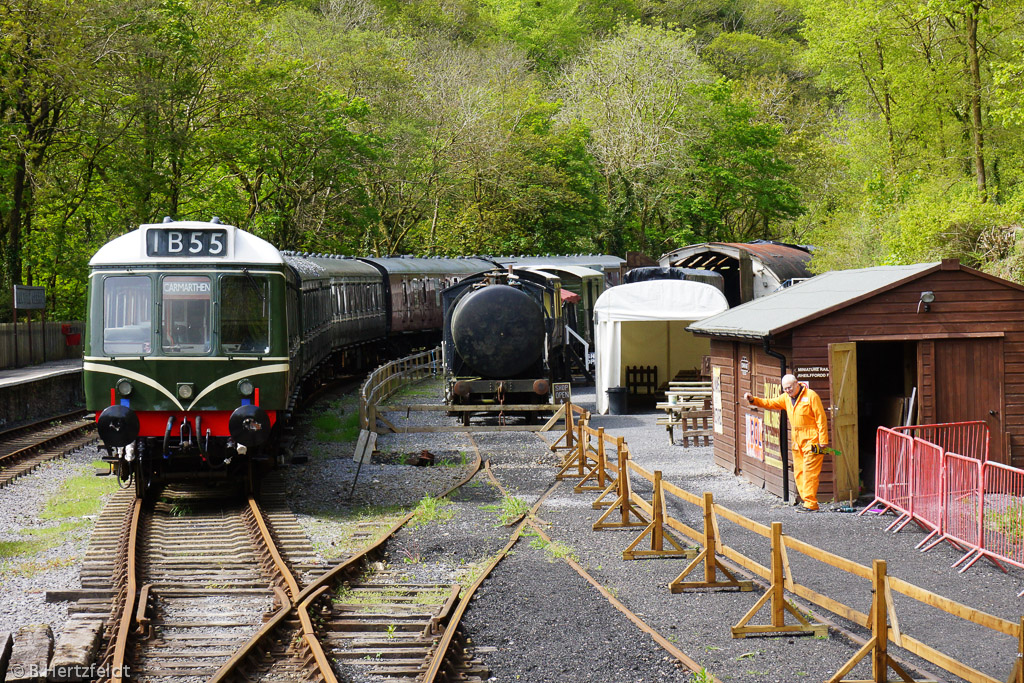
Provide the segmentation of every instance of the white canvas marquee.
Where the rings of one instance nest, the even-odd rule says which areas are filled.
[[[702,356],[708,354],[710,342],[685,330],[691,323],[726,310],[729,306],[724,294],[714,286],[700,282],[677,280],[655,280],[615,286],[605,291],[595,304],[596,398],[597,411],[602,414],[608,412],[608,399],[606,391],[609,387],[625,386],[625,367],[629,365],[658,366],[659,382],[668,380],[680,370],[699,367]]]

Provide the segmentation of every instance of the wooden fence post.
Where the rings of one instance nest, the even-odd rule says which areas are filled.
[[[640,557],[681,557],[692,558],[697,554],[694,549],[685,547],[677,541],[672,534],[666,534],[664,527],[665,519],[665,499],[662,487],[662,473],[659,469],[654,474],[654,489],[652,503],[652,521],[641,533],[623,552],[623,559],[630,560]],[[650,550],[634,550],[648,534],[651,538]],[[673,549],[666,550],[663,545],[666,538]]]
[[[597,438],[598,446],[597,451],[596,466],[592,468],[577,484],[574,488],[574,492],[579,493],[586,491],[603,491],[606,486],[606,458],[604,428],[598,428]],[[598,479],[596,484],[586,484],[589,480]],[[618,437],[616,442],[621,442],[624,437]]]
[[[869,622],[872,632],[871,639],[832,677],[827,683],[863,683],[856,681],[846,681],[845,677],[861,660],[870,654],[872,663],[872,678],[870,683],[888,683],[888,669],[892,668],[906,683],[915,681],[887,653],[889,630],[888,622],[892,608],[890,602],[891,592],[888,588],[886,560],[877,560],[873,561],[873,574],[872,583],[873,599]]]
[[[718,529],[717,518],[714,512],[713,495],[709,492],[705,492],[703,499],[704,525],[704,548],[683,571],[680,575],[668,585],[672,593],[680,593],[689,588],[736,588],[742,591],[753,591],[753,581],[739,580],[717,559]],[[704,566],[704,581],[696,581],[684,582],[683,579],[693,571],[703,562]],[[728,580],[722,581],[717,581],[717,570],[721,570]]]
[[[731,630],[734,638],[743,638],[750,634],[773,633],[807,633],[819,636],[827,636],[828,626],[821,624],[812,624],[785,600],[784,590],[785,586],[786,563],[782,533],[782,526],[780,522],[773,522],[771,526],[771,585],[765,593],[740,621]],[[748,622],[770,599],[771,625],[747,626]],[[788,610],[801,623],[794,625],[785,625],[785,614]]]
[[[578,431],[577,448],[566,455],[561,468],[555,477],[558,481],[567,478],[584,477],[584,468],[589,448],[589,441],[590,433],[588,429],[581,420],[578,424]],[[576,473],[569,473],[575,464],[577,471]]]
[[[628,451],[625,447],[624,441],[620,439],[618,443],[618,465],[616,482],[619,495],[609,508],[593,525],[594,530],[606,528],[620,528],[645,526],[649,523],[632,504],[627,461],[628,457]],[[617,508],[621,511],[621,517],[619,522],[604,522]],[[639,521],[631,521],[631,515],[635,516]]]

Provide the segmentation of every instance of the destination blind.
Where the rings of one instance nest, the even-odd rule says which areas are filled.
[[[226,255],[227,239],[227,231],[223,229],[204,229],[176,230],[152,229],[147,232],[147,255],[151,257],[221,257]]]

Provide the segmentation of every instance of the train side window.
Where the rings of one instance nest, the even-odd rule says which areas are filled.
[[[162,351],[167,354],[185,354],[208,353],[211,348],[211,282],[208,276],[166,276],[162,282]]]
[[[151,279],[147,276],[115,276],[106,278],[103,285],[103,349],[105,354],[115,355],[122,354],[138,355],[152,353],[151,326]]]
[[[255,353],[264,354],[269,352],[269,282],[267,277],[248,275],[236,276],[232,275],[221,277],[220,336],[223,351],[227,353]]]

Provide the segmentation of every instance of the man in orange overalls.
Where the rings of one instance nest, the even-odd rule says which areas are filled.
[[[798,512],[815,512],[819,509],[817,494],[823,459],[822,448],[828,445],[827,421],[823,405],[818,394],[805,385],[798,382],[791,373],[781,378],[784,395],[768,400],[757,398],[746,392],[743,397],[750,403],[764,409],[786,410],[791,430],[791,447],[796,485],[803,504],[796,508]]]

